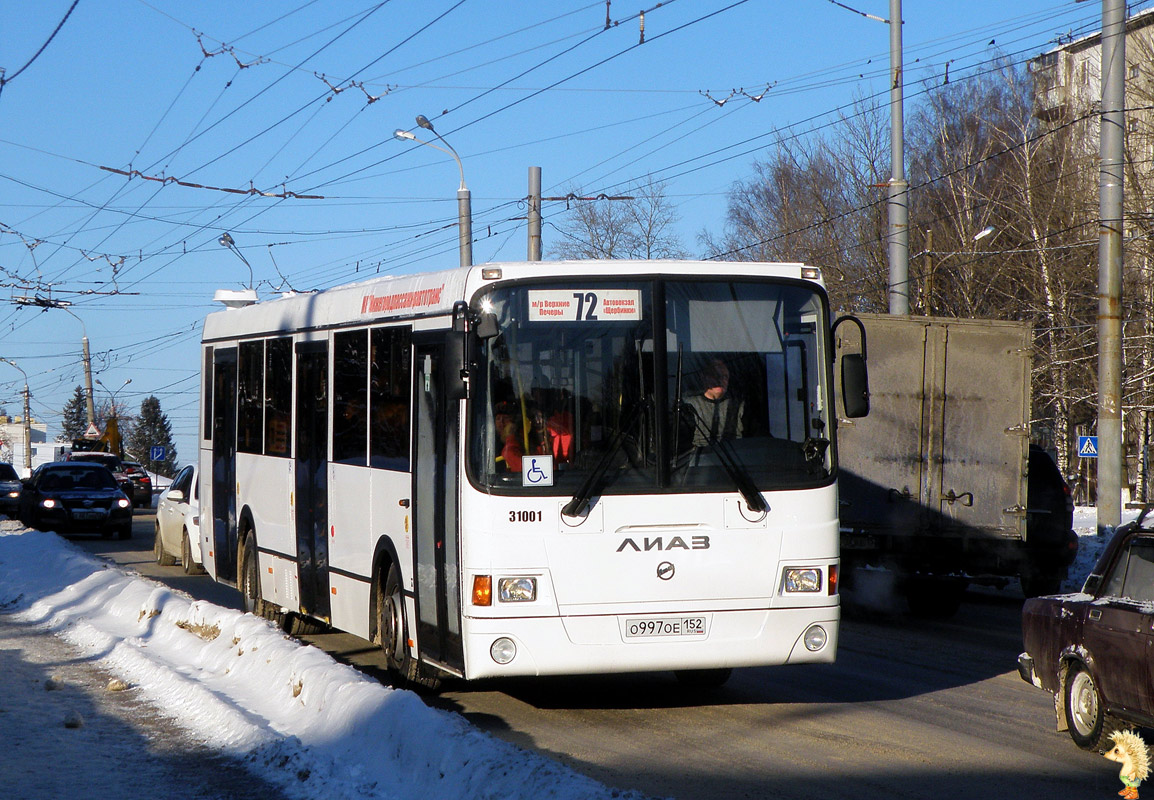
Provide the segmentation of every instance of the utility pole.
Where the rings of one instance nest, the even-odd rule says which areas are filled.
[[[30,415],[30,391],[27,381],[23,388],[23,424],[24,446],[24,458],[25,468],[31,472],[32,468],[31,416]]]
[[[890,10],[888,23],[890,27],[891,177],[888,188],[888,229],[887,234],[889,265],[889,313],[896,315],[909,315],[908,240],[908,186],[904,170],[904,127],[901,0],[890,0]]]
[[[542,178],[541,167],[532,165],[529,169],[528,178],[528,198],[527,202],[528,240],[527,261],[541,261],[542,253],[541,182]]]
[[[925,245],[926,275],[924,283],[924,288],[923,313],[927,316],[932,316],[932,307],[934,272],[933,233],[932,229],[925,230]]]
[[[88,338],[85,333],[82,338],[83,366],[85,378],[87,420],[90,426],[95,425],[94,394],[90,351]]]
[[[1098,324],[1099,354],[1097,525],[1099,535],[1111,533],[1121,522],[1121,493],[1124,462],[1122,420],[1122,307],[1125,61],[1126,15],[1125,0],[1103,0],[1101,44],[1100,201],[1099,282]]]

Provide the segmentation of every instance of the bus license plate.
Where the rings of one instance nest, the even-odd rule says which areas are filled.
[[[686,617],[636,618],[626,619],[625,626],[625,638],[630,639],[647,639],[661,637],[693,636],[702,637],[706,636],[706,618],[702,616],[689,616]]]

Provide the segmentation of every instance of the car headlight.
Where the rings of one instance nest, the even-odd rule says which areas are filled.
[[[785,593],[815,593],[822,591],[822,572],[820,568],[788,568],[784,570],[783,585]]]
[[[117,505],[121,508],[127,508],[131,506],[131,502],[126,498],[122,497],[117,500]]]
[[[9,497],[14,499],[19,498],[21,493],[17,490],[14,490],[7,493]]]
[[[49,509],[55,508],[57,505],[57,500],[50,498],[44,498],[41,503],[42,507]]]
[[[500,602],[531,602],[536,600],[537,590],[536,578],[526,577],[504,577],[498,579],[498,598]]]

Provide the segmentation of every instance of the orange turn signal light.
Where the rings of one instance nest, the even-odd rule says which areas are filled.
[[[472,604],[476,606],[492,606],[492,580],[490,575],[475,575],[473,579]]]

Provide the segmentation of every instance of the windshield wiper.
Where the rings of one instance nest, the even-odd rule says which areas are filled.
[[[693,422],[693,426],[713,447],[719,461],[750,509],[757,512],[768,511],[768,506],[748,472],[738,460],[729,441],[711,433],[693,406],[682,403],[678,397],[677,409],[678,415],[688,413]]]
[[[639,402],[632,410],[623,425],[619,427],[610,443],[585,480],[571,499],[562,509],[563,514],[570,517],[580,516],[585,510],[595,488],[599,485],[615,455],[619,452],[626,437],[641,418],[641,413],[647,406],[648,402]]]

